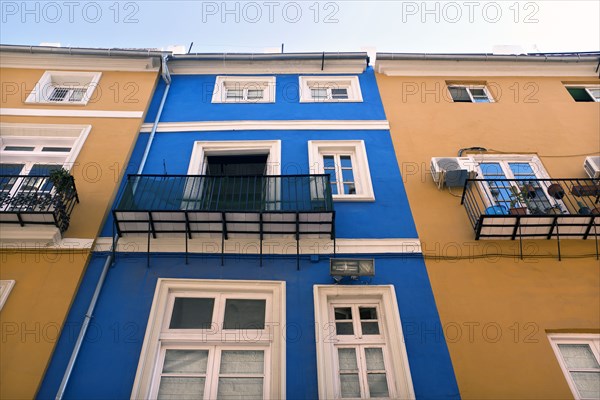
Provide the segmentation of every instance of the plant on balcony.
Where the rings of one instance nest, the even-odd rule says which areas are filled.
[[[511,186],[510,207],[509,214],[516,215],[525,215],[529,213],[534,214],[544,214],[537,206],[533,200],[536,196],[535,187],[531,184],[525,184],[520,187]]]
[[[60,169],[56,169],[50,172],[49,179],[53,186],[57,194],[64,199],[68,198],[72,195],[73,191],[73,179],[69,171],[61,167]]]

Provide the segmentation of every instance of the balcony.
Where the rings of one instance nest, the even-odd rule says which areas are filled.
[[[62,232],[66,231],[69,225],[71,213],[75,205],[79,200],[73,177],[69,175],[61,185],[61,189],[57,190],[51,181],[49,175],[0,175],[0,223],[7,224],[18,224],[22,226],[31,225],[54,225]]]
[[[335,239],[333,200],[329,175],[244,176],[158,175],[129,175],[123,192],[113,212],[118,235],[145,234],[154,238],[168,236],[185,236],[186,240],[198,237],[220,237],[224,240],[234,237],[259,237],[261,241],[272,237],[291,236],[298,240],[302,237]]]
[[[565,238],[580,239],[593,239],[597,241],[600,234],[600,181],[596,179],[469,179],[465,184],[461,202],[464,206],[475,233],[476,239],[561,239]]]

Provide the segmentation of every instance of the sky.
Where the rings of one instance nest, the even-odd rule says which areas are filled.
[[[500,53],[499,46],[519,46],[526,52],[600,51],[600,1],[559,1],[555,0],[533,1],[353,1],[349,0],[331,1],[98,1],[0,1],[1,9],[0,41],[5,44],[38,45],[51,42],[66,47],[168,48],[174,45],[186,53],[192,45],[192,52],[280,52],[283,44],[284,52],[319,51],[361,51],[439,53]]]

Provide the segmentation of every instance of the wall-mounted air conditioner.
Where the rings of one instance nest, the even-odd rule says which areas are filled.
[[[475,168],[475,164],[471,158],[467,157],[433,157],[431,160],[431,171],[433,179],[441,190],[444,186],[451,187],[463,187],[467,179],[473,179],[476,175]]]
[[[588,156],[585,160],[583,166],[585,170],[589,177],[593,179],[597,179],[600,178],[600,156]]]

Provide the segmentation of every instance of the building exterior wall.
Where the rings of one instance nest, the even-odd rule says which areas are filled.
[[[77,157],[69,167],[77,189],[79,200],[71,214],[70,225],[58,240],[45,243],[28,241],[27,237],[33,228],[27,224],[21,229],[18,225],[10,227],[11,231],[22,229],[24,236],[16,239],[8,234],[8,224],[0,225],[2,242],[0,280],[16,281],[0,313],[2,336],[0,344],[0,397],[8,399],[34,398],[38,390],[66,318],[90,258],[92,246],[109,211],[129,156],[132,151],[158,76],[158,68],[145,71],[111,71],[110,62],[102,58],[95,60],[96,67],[76,67],[83,58],[76,56],[48,56],[53,65],[48,69],[32,55],[24,61],[30,66],[26,68],[8,65],[16,55],[2,52],[3,65],[0,71],[2,78],[2,124],[20,127],[36,125],[60,126],[77,125],[92,127]],[[102,74],[94,95],[87,105],[41,104],[29,104],[24,101],[46,70],[93,71],[101,68]],[[104,112],[104,117],[89,117],[89,111]],[[132,116],[122,118],[121,111],[133,112]],[[57,111],[63,116],[54,116]]]
[[[377,74],[377,80],[387,117],[390,122],[392,138],[423,251],[441,321],[440,328],[448,344],[461,395],[465,399],[530,398],[561,399],[573,397],[547,336],[554,332],[595,333],[600,332],[600,283],[595,241],[560,239],[562,261],[558,261],[557,240],[522,240],[523,260],[520,260],[520,241],[477,240],[461,202],[462,188],[438,190],[431,177],[430,162],[432,157],[455,157],[459,149],[477,146],[487,149],[483,154],[537,154],[551,178],[587,178],[582,166],[586,156],[599,154],[600,109],[598,103],[579,103],[572,100],[563,83],[599,83],[590,66],[589,77],[544,76],[544,66],[539,66],[538,74],[528,73],[523,76],[497,76],[494,62],[487,62],[484,67],[490,74],[453,76],[456,67],[469,70],[469,63],[449,63],[434,76]],[[446,87],[448,81],[486,83],[493,93],[495,103],[453,103]]]
[[[280,140],[281,144],[281,175],[310,174],[308,142],[312,140],[364,140],[376,200],[369,202],[334,202],[337,241],[357,240],[336,257],[369,258],[375,259],[376,270],[374,278],[340,285],[370,288],[382,285],[394,285],[415,395],[424,398],[457,398],[458,392],[446,345],[442,337],[427,333],[440,323],[421,254],[418,249],[418,240],[387,129],[351,129],[348,120],[385,122],[372,68],[358,74],[364,103],[299,104],[298,98],[289,100],[280,95],[285,83],[298,81],[298,74],[275,75],[277,79],[277,101],[273,104],[211,104],[210,97],[196,98],[198,87],[206,87],[206,93],[212,93],[216,75],[173,75],[165,107],[144,168],[143,174],[187,175],[194,142]],[[315,285],[334,285],[328,269],[333,243],[329,240],[300,239],[301,253],[297,262],[295,238],[269,238],[271,250],[264,253],[262,267],[257,252],[259,242],[257,238],[244,239],[252,250],[236,247],[236,239],[224,240],[224,255],[221,254],[221,234],[212,238],[194,237],[189,240],[188,264],[183,248],[186,239],[180,234],[150,240],[151,252],[147,254],[147,235],[135,237],[125,235],[119,239],[114,264],[110,269],[99,299],[94,317],[64,398],[121,398],[131,396],[141,355],[154,295],[159,278],[232,281],[247,280],[285,282],[286,328],[283,332],[285,345],[285,397],[293,399],[311,399],[319,397],[316,338],[313,293]],[[308,129],[283,127],[267,129],[224,128],[218,131],[203,128],[168,131],[163,130],[166,124],[179,122],[193,124],[209,121],[226,121],[232,124],[250,120],[269,122],[279,120],[324,121],[338,123],[338,130],[321,123],[322,128]],[[76,326],[81,322],[108,253],[95,252],[66,323]],[[69,337],[64,330],[38,397],[54,398],[74,344],[74,336]],[[135,172],[150,136],[142,132],[129,162],[129,172]],[[403,251],[385,244],[389,239],[416,243],[417,250]],[[163,91],[159,86],[146,122],[152,122]],[[103,238],[111,235],[113,222],[110,218],[102,231]],[[384,243],[380,250],[368,243]]]

